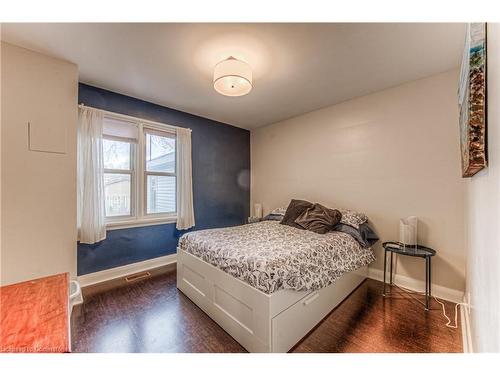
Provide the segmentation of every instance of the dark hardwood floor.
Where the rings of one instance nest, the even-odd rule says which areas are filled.
[[[72,352],[246,352],[239,344],[176,288],[176,274],[174,270],[167,273],[110,290],[102,291],[86,296],[84,304],[74,308],[72,318]],[[393,297],[385,298],[381,296],[382,282],[367,280],[332,312],[295,347],[291,352],[462,352],[460,328],[454,329],[445,327],[446,322],[437,303],[433,301],[431,312],[425,312],[423,306],[395,288]],[[447,302],[446,306],[448,315],[453,315],[453,304]]]

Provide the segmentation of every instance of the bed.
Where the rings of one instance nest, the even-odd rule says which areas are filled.
[[[326,234],[320,234],[283,225],[276,221],[262,221],[257,223],[233,227],[189,232],[181,237],[177,251],[177,287],[250,352],[287,352],[365,279],[367,266],[375,259],[371,248],[364,248],[348,234],[334,231]]]

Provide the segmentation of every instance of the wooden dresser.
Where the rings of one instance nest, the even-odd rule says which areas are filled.
[[[6,286],[0,288],[0,352],[70,352],[69,277],[68,273],[56,275]]]

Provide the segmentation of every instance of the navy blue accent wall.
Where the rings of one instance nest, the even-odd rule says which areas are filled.
[[[250,156],[250,132],[233,126],[204,118],[80,83],[79,88],[79,102],[92,107],[163,123],[192,129],[192,149],[193,195],[196,225],[195,230],[244,224],[249,214],[250,195],[249,188]],[[78,257],[77,261],[78,275],[90,273],[175,253],[178,239],[183,232],[176,231],[175,224],[158,225],[108,231],[106,240],[94,245],[78,244]]]

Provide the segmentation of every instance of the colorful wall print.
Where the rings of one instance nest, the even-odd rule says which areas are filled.
[[[487,165],[486,116],[486,23],[470,23],[467,27],[466,41],[461,70],[458,96],[459,97],[460,119],[459,117],[462,163],[462,177],[471,177]]]

